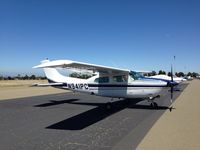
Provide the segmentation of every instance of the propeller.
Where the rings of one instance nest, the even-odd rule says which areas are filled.
[[[173,79],[173,69],[171,64],[171,82],[170,87],[171,85],[171,91],[170,89],[171,93],[171,99],[170,101],[172,104],[173,100],[173,94],[174,90]]]
[[[173,98],[174,87],[173,82],[174,84],[173,76],[173,69],[171,64],[171,80],[170,84],[171,90],[170,88],[171,96],[171,100],[170,98],[171,105],[173,101]],[[170,113],[172,111],[173,107],[174,106],[170,106],[172,107],[169,107]]]

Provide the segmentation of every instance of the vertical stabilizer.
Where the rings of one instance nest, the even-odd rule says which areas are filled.
[[[60,82],[64,83],[73,82],[79,82],[84,80],[80,79],[79,79],[65,76],[61,74],[57,71],[57,69],[48,67],[47,68],[43,68],[44,71],[47,78],[49,82]],[[46,60],[41,61],[41,64],[49,63],[50,62],[47,58]]]

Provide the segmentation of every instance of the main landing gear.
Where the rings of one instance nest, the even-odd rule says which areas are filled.
[[[154,97],[149,97],[148,102],[150,102],[150,106],[155,109],[159,108],[158,107],[158,105],[155,101],[154,103],[155,98],[160,98],[160,95],[158,95]]]
[[[106,105],[106,109],[109,110],[113,107],[112,104],[112,102],[108,102]]]
[[[114,106],[112,105],[114,105],[113,100],[114,102],[114,98],[113,99],[112,97],[110,101],[106,103],[105,107],[107,110],[111,110]],[[128,103],[130,101],[125,101]],[[119,101],[121,98],[118,98]]]
[[[106,103],[106,109],[109,110],[113,107],[113,102],[114,98],[111,98],[110,102]]]

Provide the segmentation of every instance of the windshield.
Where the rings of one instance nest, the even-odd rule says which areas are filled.
[[[142,79],[140,78],[144,78],[144,77],[141,73],[133,71],[130,71],[129,75],[135,80]]]

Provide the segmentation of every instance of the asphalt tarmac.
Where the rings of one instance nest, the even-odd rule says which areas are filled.
[[[141,101],[138,99],[132,100],[128,103],[117,99],[113,101],[112,108],[108,110],[106,108],[106,103],[110,101],[110,98],[106,98],[76,93],[70,93],[72,92],[58,94],[39,96],[0,101],[0,149],[5,150],[58,150],[62,149],[73,150],[104,150],[117,149],[127,142],[132,144],[132,149],[136,148],[139,143],[156,121],[165,111],[169,111],[168,107],[170,104],[170,93],[166,91],[162,93],[161,98],[155,100],[159,105],[158,109],[152,109],[147,101]],[[188,84],[182,84],[177,91],[174,92],[174,100],[180,95],[182,91]],[[135,135],[128,139],[127,136],[129,133],[135,131]]]

